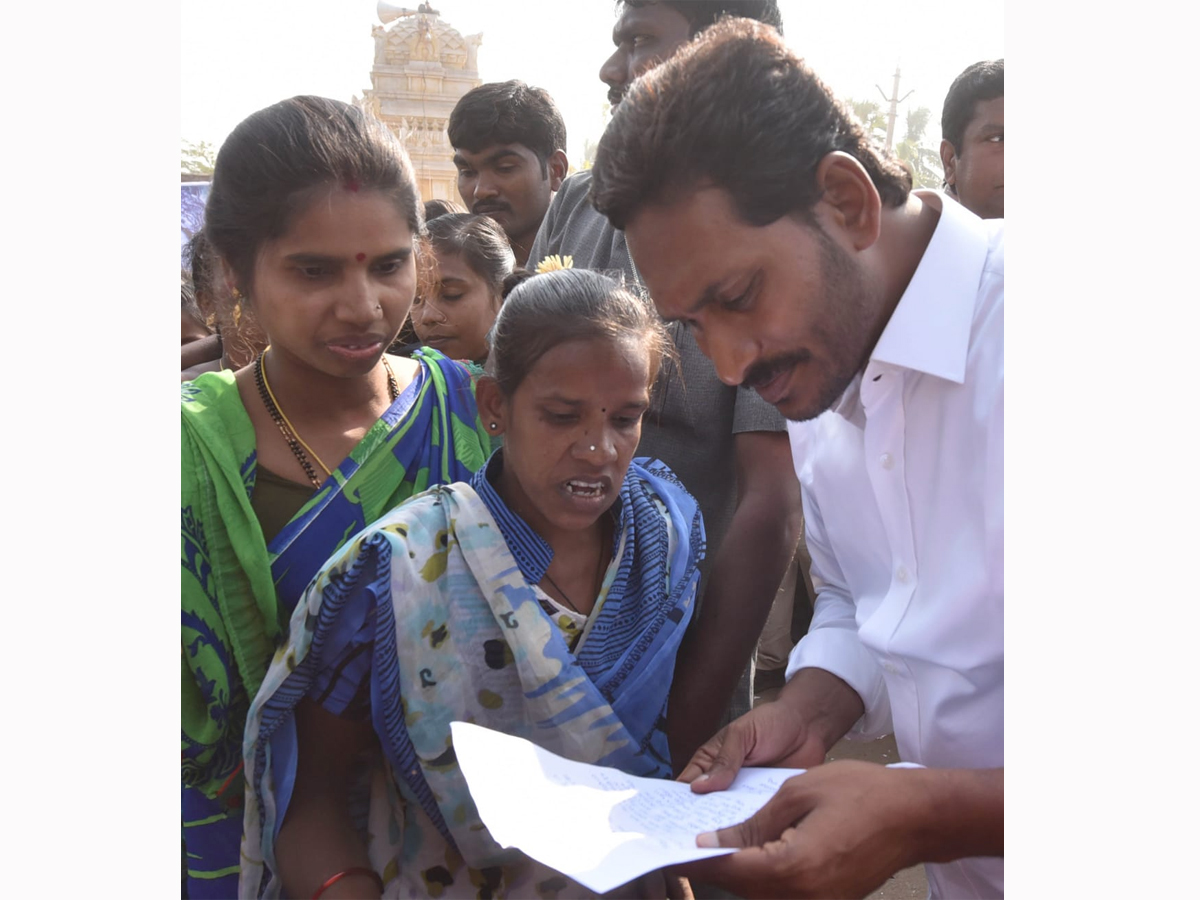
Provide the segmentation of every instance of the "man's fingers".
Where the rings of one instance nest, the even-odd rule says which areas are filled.
[[[693,761],[704,751],[708,750],[708,757],[711,761],[698,776],[690,781],[694,793],[706,793],[727,789],[742,766],[751,745],[748,739],[749,731],[736,722],[725,728],[712,742],[699,751]]]
[[[708,832],[697,836],[696,846],[706,848],[761,848],[771,842],[779,840],[784,831],[792,826],[806,815],[812,807],[800,781],[805,775],[799,775],[785,781],[775,795],[755,814],[741,823],[713,832]]]
[[[741,896],[763,898],[776,895],[768,886],[778,877],[777,872],[781,861],[776,854],[757,848],[746,848],[735,853],[694,861],[675,868],[694,882],[717,885],[736,892]]]
[[[691,783],[706,772],[711,764],[712,758],[709,754],[709,745],[705,745],[696,752],[678,776],[677,780],[684,783]]]
[[[719,756],[730,726],[726,726],[696,751],[679,775],[677,780],[684,783],[693,783],[698,779],[708,779],[710,771]]]

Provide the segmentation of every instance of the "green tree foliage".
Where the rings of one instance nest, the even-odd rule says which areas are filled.
[[[851,99],[845,101],[845,105],[850,109],[869,134],[873,138],[882,146],[886,143],[887,121],[885,113],[879,103],[871,100],[855,100]]]
[[[894,145],[893,152],[897,157],[908,165],[913,175],[913,186],[919,188],[937,188],[941,186],[943,174],[939,154],[936,147],[930,147],[925,134],[932,116],[931,109],[922,106],[908,111],[905,118],[905,138]],[[885,145],[887,130],[887,115],[885,110],[878,102],[869,100],[861,101],[850,99],[844,103],[881,147]]]
[[[195,142],[182,140],[181,155],[181,173],[200,175],[211,175],[214,168],[217,147],[205,141]]]
[[[938,188],[942,185],[943,171],[938,151],[925,145],[925,132],[931,117],[931,109],[922,106],[909,111],[906,116],[906,131],[904,140],[897,144],[894,149],[898,157],[908,164],[913,174],[914,187],[927,188]]]

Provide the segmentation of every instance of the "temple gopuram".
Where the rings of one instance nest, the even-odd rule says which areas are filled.
[[[447,120],[455,104],[466,92],[482,83],[477,71],[477,51],[482,41],[482,33],[464,36],[443,19],[440,12],[424,2],[414,9],[393,6],[381,0],[377,9],[381,24],[372,27],[376,53],[370,75],[372,85],[356,103],[387,124],[405,145],[416,171],[421,198],[459,200],[450,144],[446,135]]]

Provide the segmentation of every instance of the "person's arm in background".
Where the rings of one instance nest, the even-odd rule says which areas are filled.
[[[794,473],[788,435],[783,431],[746,431],[734,435],[737,488],[736,506],[721,546],[717,549],[705,596],[680,649],[669,699],[667,734],[677,771],[717,730],[739,679],[754,648],[801,533],[801,504],[799,484]]]
[[[181,371],[189,369],[202,363],[221,359],[222,349],[220,335],[213,334],[181,346]]]

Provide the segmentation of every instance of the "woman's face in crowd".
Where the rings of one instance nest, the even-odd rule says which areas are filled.
[[[495,320],[500,304],[500,296],[487,281],[472,269],[461,253],[437,252],[437,264],[439,277],[429,297],[416,299],[412,309],[413,327],[421,341],[452,359],[483,361],[488,353],[486,336]]]
[[[412,233],[403,214],[389,198],[377,191],[358,192],[338,185],[321,191],[296,215],[285,235],[265,243],[258,254],[250,305],[272,348],[272,354],[335,377],[358,377],[372,370],[397,335],[412,305],[416,284]]]
[[[555,346],[540,358],[511,396],[499,400],[499,431],[504,437],[504,465],[500,487],[505,501],[548,541],[555,532],[588,529],[616,500],[640,438],[642,417],[649,404],[650,360],[645,340],[635,337],[574,340]]]

